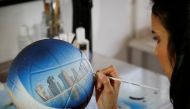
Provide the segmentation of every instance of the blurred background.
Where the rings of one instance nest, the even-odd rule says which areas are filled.
[[[92,3],[92,0],[60,0],[59,3],[60,15],[59,19],[60,24],[61,32],[67,34],[71,33],[75,33],[75,29],[79,26],[86,27],[86,37],[90,37],[90,41],[93,52],[95,52],[109,57],[118,59],[145,68],[149,69],[156,72],[162,73],[162,71],[158,61],[154,55],[154,49],[155,45],[152,39],[151,26],[151,1],[149,0],[95,0]],[[14,3],[10,0],[1,0],[0,15],[0,63],[3,63],[12,60],[18,53],[22,48],[28,44],[37,40],[42,39],[48,36],[46,31],[47,31],[45,23],[47,19],[43,14],[47,11],[45,7],[45,2],[49,2],[52,0],[22,0],[18,0],[18,3]],[[83,13],[83,15],[77,14],[77,12]],[[84,17],[90,21],[83,20]]]
[[[130,80],[157,88],[163,91],[160,93],[150,90],[146,91],[136,87],[127,87],[127,93],[128,99],[132,100],[132,105],[135,100],[142,100],[136,102],[145,104],[146,108],[129,108],[132,109],[172,109],[170,105],[169,94],[169,82],[162,69],[158,60],[154,54],[154,50],[157,43],[152,40],[153,36],[151,26],[151,10],[152,4],[150,0],[13,0],[0,0],[0,83],[7,82],[6,81],[7,74],[12,61],[15,57],[23,48],[32,43],[39,40],[52,38],[67,41],[77,47],[87,55],[95,70],[99,69],[112,64],[115,65],[122,77],[126,80]],[[121,87],[120,99],[124,97],[123,101],[126,103],[126,97],[122,91],[126,92],[125,86]],[[0,97],[6,95],[7,91],[3,89],[1,83],[0,85]],[[8,103],[12,104],[10,97],[6,102],[2,100],[0,101],[0,105]],[[95,100],[89,104],[89,108],[92,109],[91,105],[96,104]],[[1,90],[4,90],[3,94]],[[3,98],[9,97],[7,96]]]

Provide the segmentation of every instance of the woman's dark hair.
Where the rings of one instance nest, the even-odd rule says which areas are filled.
[[[173,67],[173,71],[171,79],[170,92],[170,97],[172,104],[173,102],[174,109],[190,109],[190,0],[152,0],[153,4],[152,10],[152,14],[157,17],[158,17],[161,22],[164,28],[168,31],[169,35],[168,46],[168,50],[170,62]]]

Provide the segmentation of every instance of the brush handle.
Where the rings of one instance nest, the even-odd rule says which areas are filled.
[[[120,82],[129,84],[139,86],[145,88],[151,89],[156,91],[160,90],[159,89],[145,85],[144,85],[137,83],[130,82],[116,78],[112,77],[109,76],[108,78],[113,80],[116,81],[120,81]]]

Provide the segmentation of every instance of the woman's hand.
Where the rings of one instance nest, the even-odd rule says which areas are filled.
[[[108,78],[108,76],[115,77],[115,78],[119,78],[118,74],[116,70],[113,66],[109,66],[111,67],[108,67],[98,71],[96,74],[96,82],[95,86],[96,94],[96,98],[97,104],[99,109],[117,109],[117,103],[118,95],[119,91],[120,83],[119,81],[114,81]]]

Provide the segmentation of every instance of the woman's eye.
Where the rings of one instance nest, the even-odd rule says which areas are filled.
[[[156,41],[158,40],[157,36],[153,36],[152,38],[155,42]]]
[[[152,39],[158,43],[159,42],[160,42],[159,38],[157,36],[153,36]]]

